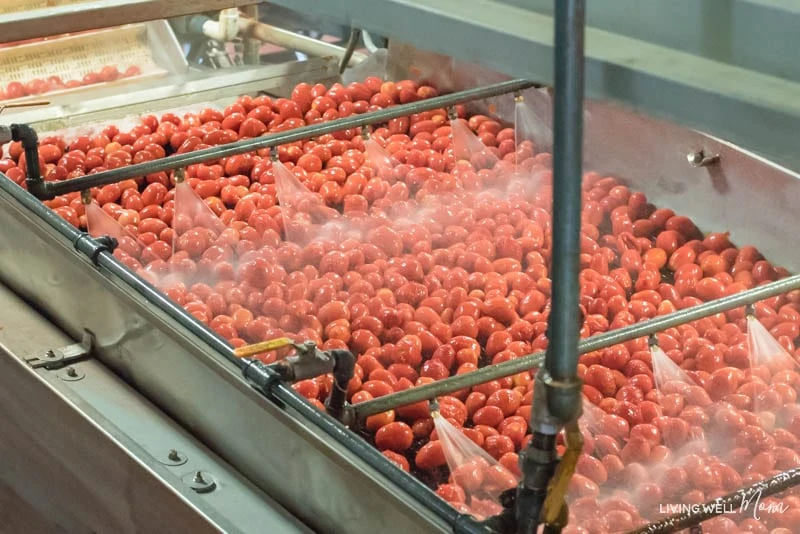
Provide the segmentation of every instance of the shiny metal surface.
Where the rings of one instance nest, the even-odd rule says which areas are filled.
[[[119,88],[99,88],[91,92],[90,97],[84,95],[66,95],[46,108],[20,109],[3,113],[3,121],[32,124],[39,132],[57,130],[112,120],[118,123],[127,116],[181,108],[197,104],[224,100],[228,102],[243,94],[254,93],[261,91],[280,96],[287,96],[296,84],[303,82],[330,81],[336,78],[338,65],[335,58],[327,57],[274,65],[230,69],[211,73],[193,70],[185,74],[144,81],[126,87],[125,93],[120,93]]]
[[[38,518],[47,522],[49,528],[43,532],[161,532],[166,530],[203,533],[223,532],[216,521],[200,511],[150,470],[146,469],[70,403],[44,379],[0,345],[0,372],[2,376],[0,426],[3,438],[0,442],[0,450],[3,460],[0,470],[0,486],[7,488],[30,507],[29,519],[15,531],[4,530],[6,525],[0,525],[2,532],[42,532],[34,529],[30,519]],[[0,516],[11,514],[4,508],[15,501],[2,500],[0,504]]]
[[[586,88],[588,97],[615,100],[638,110],[708,132],[755,151],[795,170],[800,170],[800,153],[797,149],[796,137],[800,127],[800,82],[784,72],[797,71],[796,55],[774,52],[796,49],[796,22],[800,17],[796,3],[789,0],[726,0],[715,4],[746,6],[759,13],[773,12],[773,16],[742,18],[737,24],[753,24],[753,20],[784,20],[768,33],[769,39],[753,40],[753,32],[737,31],[733,20],[721,18],[713,22],[728,27],[727,37],[718,40],[750,56],[749,65],[762,63],[772,65],[772,74],[731,62],[726,55],[707,54],[700,46],[689,51],[589,26],[586,32]],[[299,11],[312,11],[335,21],[413,44],[422,48],[488,67],[511,76],[532,79],[553,84],[553,17],[539,12],[529,2],[502,0],[334,0],[272,0],[277,4]],[[600,10],[604,4],[620,4],[617,0],[594,2]],[[776,71],[775,63],[795,65]],[[700,15],[701,9],[696,8],[684,16]],[[660,17],[650,24],[664,25]],[[655,2],[637,1],[638,6]],[[658,0],[665,5],[674,0]],[[617,5],[617,12],[627,13]]]
[[[243,381],[231,363],[122,281],[73,251],[73,245],[52,226],[22,207],[9,191],[28,196],[4,179],[0,184],[0,279],[58,323],[73,339],[88,327],[97,337],[97,358],[117,372],[223,458],[314,530],[322,532],[356,532],[381,531],[388,523],[403,532],[442,532],[450,530],[447,524],[352,453],[326,437],[318,427],[305,422],[293,410],[274,404]],[[398,476],[408,477],[410,483],[418,484],[397,469]]]
[[[162,19],[253,4],[253,0],[194,0],[190,2],[183,2],[171,0],[94,0],[53,7],[0,15],[0,43],[12,42],[48,36],[114,26],[130,23]]]
[[[174,493],[177,498],[167,498],[164,508],[170,515],[169,525],[182,531],[190,528],[188,518],[196,516],[212,530],[231,532],[247,532],[306,533],[311,532],[283,509],[122,381],[96,360],[83,361],[61,370],[34,370],[24,364],[26,357],[73,341],[5,287],[0,284],[0,343],[6,350],[0,358],[22,378],[13,382],[6,372],[1,376],[2,389],[28,405],[20,412],[17,403],[4,404],[4,417],[14,418],[29,430],[56,417],[76,418],[81,422],[70,425],[67,434],[50,439],[39,436],[20,450],[49,445],[53,447],[51,462],[69,462],[77,454],[128,455],[131,479],[154,477],[162,482],[164,491]],[[120,492],[138,493],[146,488],[119,483],[100,473],[103,463],[83,461],[75,464],[74,471],[92,485],[92,492],[75,496],[64,485],[70,476],[35,479],[21,472],[7,479],[0,468],[0,482],[20,493],[30,494],[43,479],[50,490],[46,496],[35,499],[31,504],[44,519],[53,521],[66,529],[71,521],[83,522],[81,530],[93,530],[98,532],[129,531],[133,524],[144,530],[153,510],[139,507],[136,499],[126,499]],[[180,481],[183,477],[198,470],[212,473],[217,483],[217,491],[200,496]],[[170,449],[180,450],[181,462],[169,462]],[[80,381],[63,381],[70,368],[80,377]],[[31,389],[23,393],[18,390],[20,383],[29,383]],[[124,525],[123,515],[130,515],[130,525]],[[98,508],[102,513],[86,513],[87,509]],[[58,518],[63,514],[70,516],[69,523]],[[2,455],[6,458],[24,454],[20,452]],[[0,517],[6,501],[0,501]],[[15,532],[41,531],[24,528]],[[160,498],[155,493],[147,499]],[[52,432],[64,430],[59,426]]]

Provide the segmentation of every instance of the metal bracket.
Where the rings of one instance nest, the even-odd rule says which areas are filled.
[[[47,350],[43,354],[26,357],[25,360],[32,368],[36,369],[43,368],[49,370],[54,370],[61,369],[70,364],[89,358],[94,344],[94,336],[89,331],[85,331],[81,342],[54,349]],[[74,381],[78,375],[73,373],[72,375],[67,375]]]

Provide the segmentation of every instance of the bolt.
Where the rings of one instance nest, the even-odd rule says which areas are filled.
[[[168,459],[172,461],[176,461],[176,462],[181,460],[180,454],[176,450],[172,449],[171,449],[168,454]]]
[[[703,151],[695,151],[687,154],[687,161],[693,165],[697,165],[701,163],[703,158]]]
[[[65,371],[66,371],[67,376],[71,377],[75,377],[79,375],[78,374],[76,370],[72,367],[67,367]]]
[[[695,167],[703,167],[711,165],[717,163],[721,157],[718,155],[713,155],[707,156],[703,150],[699,150],[697,151],[693,151],[687,154],[687,160],[689,164]]]
[[[45,355],[46,358],[51,359],[55,359],[56,357],[56,355],[54,351],[52,350],[48,350]]]
[[[204,474],[200,471],[198,471],[193,474],[188,475],[183,479],[185,483],[191,487],[191,489],[198,493],[208,493],[213,491],[217,488],[217,484],[213,477],[209,473]]]

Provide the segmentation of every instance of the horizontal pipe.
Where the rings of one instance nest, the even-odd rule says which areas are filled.
[[[742,512],[746,514],[759,513],[758,508],[763,498],[782,492],[790,488],[800,485],[800,467],[796,467],[765,480],[713,500],[699,506],[694,510],[669,517],[628,532],[628,534],[664,534],[678,532],[724,513],[737,512]]]
[[[343,58],[346,50],[340,46],[292,32],[288,30],[259,22],[253,19],[244,18],[240,22],[240,26],[245,37],[273,44],[291,50],[295,50],[313,57],[326,57],[331,56],[339,58]],[[353,66],[366,58],[365,54],[355,53],[348,61],[348,66]]]
[[[748,290],[625,327],[613,330],[584,339],[578,345],[579,354],[591,352],[638,338],[648,336],[664,330],[753,303],[800,288],[800,275],[795,275]],[[485,367],[470,373],[455,376],[374,399],[353,406],[356,417],[360,421],[369,416],[402,406],[434,398],[490,381],[503,378],[539,367],[544,362],[545,352],[542,351],[498,364]]]
[[[440,96],[420,101],[395,106],[374,112],[356,115],[328,122],[303,127],[284,132],[243,140],[228,144],[190,152],[119,168],[60,182],[43,182],[44,190],[40,198],[52,198],[59,195],[114,183],[159,172],[171,170],[222,158],[308,139],[333,132],[385,122],[391,119],[487,98],[503,94],[516,92],[537,85],[533,82],[517,79]]]

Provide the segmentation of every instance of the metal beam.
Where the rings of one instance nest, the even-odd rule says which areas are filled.
[[[586,87],[588,97],[617,100],[637,110],[672,120],[738,144],[794,169],[800,169],[800,153],[796,148],[796,136],[800,128],[800,83],[703,56],[591,27],[587,30]],[[355,26],[429,50],[487,66],[507,75],[552,82],[553,18],[501,0],[385,0],[379,3],[368,0],[274,0],[279,4],[297,10],[310,10],[341,23]],[[767,20],[768,9],[779,10],[796,27],[800,17],[797,8],[777,1],[737,1],[735,5],[750,8]],[[763,42],[751,43],[748,51],[752,58],[751,64],[791,44],[792,35],[769,33],[780,44],[767,47]],[[746,48],[745,41],[734,41],[735,46]],[[747,19],[737,20],[736,24],[748,24]],[[733,23],[720,20],[720,25]]]
[[[587,22],[589,26],[709,59],[771,75],[800,81],[800,63],[796,59],[797,44],[795,37],[800,19],[800,3],[791,0],[693,0],[596,0],[587,5]],[[553,0],[502,0],[520,7],[526,6],[537,13],[553,16]]]
[[[191,1],[157,0],[102,0],[98,1],[76,3],[59,6],[0,15],[0,43],[12,42],[75,32],[175,17],[253,4],[255,0],[195,0]]]

